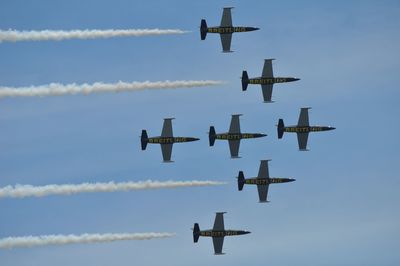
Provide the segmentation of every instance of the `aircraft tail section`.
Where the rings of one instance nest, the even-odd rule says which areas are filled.
[[[216,137],[216,132],[214,126],[211,126],[209,132],[209,145],[212,146],[214,145]]]
[[[247,87],[249,82],[249,78],[247,72],[248,71],[244,71],[243,70],[241,79],[242,81],[242,90],[245,91],[247,90]]]
[[[238,186],[238,190],[241,191],[242,191],[243,188],[245,183],[245,179],[243,171],[239,171],[238,180],[237,178]]]
[[[200,231],[199,224],[197,223],[194,224],[193,233],[193,239],[194,243],[197,243],[200,235]]]
[[[142,130],[141,139],[141,146],[142,150],[146,150],[147,145],[148,143],[148,137],[147,132],[146,130]]]
[[[207,31],[208,29],[207,24],[205,19],[202,19],[201,21],[200,32],[201,36],[201,40],[205,40],[207,35]]]
[[[279,119],[278,124],[277,130],[278,134],[278,139],[281,139],[283,137],[284,131],[285,126],[284,125],[283,119]]]

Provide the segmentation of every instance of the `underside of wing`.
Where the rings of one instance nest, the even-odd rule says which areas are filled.
[[[163,157],[163,161],[166,162],[171,162],[171,157],[173,144],[161,144],[161,148]]]
[[[260,178],[269,178],[269,173],[268,160],[262,160],[260,163],[260,165],[258,175],[257,177]]]
[[[306,107],[308,108],[301,108],[301,109],[298,122],[298,126],[309,126],[309,118],[308,111],[310,108]]]
[[[267,198],[269,185],[257,185],[258,193],[259,197],[259,201],[262,202],[267,202]]]
[[[232,20],[231,11],[232,7],[228,7],[223,9],[223,13],[222,15],[221,22],[220,26],[223,27],[231,27],[232,25]]]
[[[237,115],[232,115],[229,131],[229,133],[234,134],[239,134],[241,131],[240,126],[240,122],[239,118],[241,115],[239,114],[235,114]]]
[[[215,254],[223,254],[222,251],[224,239],[224,237],[213,237],[213,242],[214,250]]]
[[[272,62],[274,59],[265,59],[263,68],[262,73],[262,77],[265,78],[271,78],[273,77],[273,73]]]
[[[272,98],[273,84],[263,84],[262,86],[261,84],[263,96],[263,100],[266,102],[272,102]]]
[[[297,133],[298,142],[298,146],[300,150],[307,150],[307,145],[308,137],[309,133]]]
[[[162,127],[162,132],[161,136],[164,137],[173,137],[173,135],[172,122],[173,118],[166,118],[165,120],[164,118],[163,129]]]
[[[231,157],[236,158],[234,157],[238,157],[240,145],[240,140],[229,140],[229,145]]]
[[[230,50],[231,46],[232,34],[230,33],[228,34],[220,34],[221,42],[223,50],[223,52],[233,52]]]
[[[224,216],[223,218],[224,212],[217,212],[215,218],[213,229],[213,231],[222,231],[226,230],[224,228]]]

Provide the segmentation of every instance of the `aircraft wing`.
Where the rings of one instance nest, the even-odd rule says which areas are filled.
[[[220,26],[223,27],[232,27],[232,22],[231,11],[232,7],[225,7],[227,8],[223,8],[223,12]]]
[[[309,133],[297,133],[298,143],[299,149],[302,150],[307,150],[307,145],[308,137]]]
[[[231,45],[232,35],[231,33],[227,34],[220,34],[221,42],[223,50],[223,52],[233,52],[230,49]]]
[[[270,160],[261,160],[261,161],[258,174],[257,178],[269,178],[269,172],[268,161]]]
[[[224,228],[224,221],[223,214],[226,212],[217,212],[216,215],[213,228],[213,231],[222,231],[226,230]]]
[[[298,122],[298,126],[309,126],[309,122],[308,109],[311,109],[307,107],[305,108],[301,108],[301,109]]]
[[[171,157],[173,144],[161,144],[161,148],[163,157],[163,161],[166,162],[171,162]]]
[[[239,118],[241,115],[239,114],[235,114],[237,115],[232,115],[229,131],[229,133],[234,134],[240,134],[241,130],[240,129],[240,122]]]
[[[239,150],[240,144],[240,140],[229,140],[229,145],[231,157],[238,157]]]
[[[168,118],[164,119],[164,121],[162,131],[161,137],[173,137],[172,122],[173,118]]]
[[[269,185],[257,185],[258,190],[259,200],[261,202],[267,202],[267,198]]]
[[[224,237],[213,237],[213,242],[214,250],[215,254],[223,254],[222,251],[224,239]]]
[[[274,59],[265,59],[263,68],[262,73],[262,77],[265,78],[271,78],[273,77],[273,73],[272,62]]]
[[[272,94],[273,88],[273,84],[263,84],[265,85],[261,85],[262,89],[263,97],[265,102],[271,102],[272,100]]]

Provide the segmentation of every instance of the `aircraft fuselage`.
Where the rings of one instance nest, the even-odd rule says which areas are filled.
[[[244,183],[250,185],[265,185],[277,183],[284,183],[291,182],[295,181],[295,179],[287,178],[247,178],[249,179],[245,179]]]
[[[230,230],[218,231],[208,230],[204,230],[199,232],[199,235],[205,237],[217,237],[234,236],[247,234],[251,233],[249,231],[239,230]]]
[[[220,134],[216,134],[215,137],[216,139],[223,140],[236,140],[245,139],[258,138],[267,136],[266,134],[256,133],[222,133]]]
[[[252,84],[267,85],[278,83],[284,83],[291,82],[299,80],[298,78],[290,77],[271,77],[267,78],[260,77],[256,78],[252,78],[248,79],[248,84]]]
[[[190,142],[199,140],[198,138],[188,137],[150,137],[152,138],[148,138],[148,143],[153,144],[170,144],[177,143]]]
[[[237,32],[246,32],[258,30],[260,28],[252,27],[247,27],[235,26],[237,27],[231,26],[233,27],[208,27],[207,29],[207,33],[211,33],[226,34],[231,34]]]
[[[286,126],[288,127],[284,127],[283,131],[285,132],[292,133],[307,133],[314,132],[327,131],[335,129],[334,127],[326,126]]]

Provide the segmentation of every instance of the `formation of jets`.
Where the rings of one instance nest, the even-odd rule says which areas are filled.
[[[270,177],[268,162],[271,160],[261,160],[257,177],[245,178],[243,171],[239,171],[237,178],[238,191],[242,191],[245,185],[256,185],[258,193],[259,202],[263,203],[268,202],[269,184],[287,183],[295,181],[295,178]],[[214,146],[216,140],[228,140],[231,158],[239,158],[239,149],[241,140],[265,137],[268,135],[261,133],[242,133],[240,126],[240,119],[241,114],[232,114],[229,131],[224,133],[216,133],[214,126],[210,126],[208,135],[209,139],[209,146]],[[241,79],[242,91],[246,91],[249,85],[261,85],[264,102],[269,103],[273,102],[272,99],[273,85],[277,83],[286,83],[300,80],[299,78],[291,77],[274,77],[272,63],[273,59],[265,59],[261,77],[249,78],[247,71],[243,70]],[[238,32],[245,32],[259,30],[259,28],[251,27],[233,26],[231,12],[232,7],[225,7],[223,11],[220,27],[208,27],[205,19],[201,20],[200,30],[201,40],[205,40],[208,33],[216,33],[220,34],[223,52],[231,52],[231,46],[232,34]],[[172,148],[174,143],[180,143],[197,141],[200,138],[190,137],[174,137],[172,127],[172,118],[165,118],[162,130],[161,136],[155,137],[148,137],[146,130],[142,130],[141,141],[141,147],[144,151],[148,144],[160,144],[164,162],[171,162]],[[310,126],[309,123],[308,111],[310,107],[301,108],[299,119],[297,125],[289,126],[284,125],[283,119],[279,119],[277,127],[278,139],[282,138],[284,133],[297,133],[298,145],[300,151],[307,151],[308,133],[313,132],[328,131],[336,128],[328,126]],[[193,229],[193,240],[196,244],[200,237],[211,237],[213,241],[214,251],[215,255],[221,255],[225,236],[235,236],[249,234],[249,231],[241,230],[226,230],[224,224],[224,212],[217,212],[216,214],[213,228],[208,230],[200,230],[199,224],[195,223]]]

